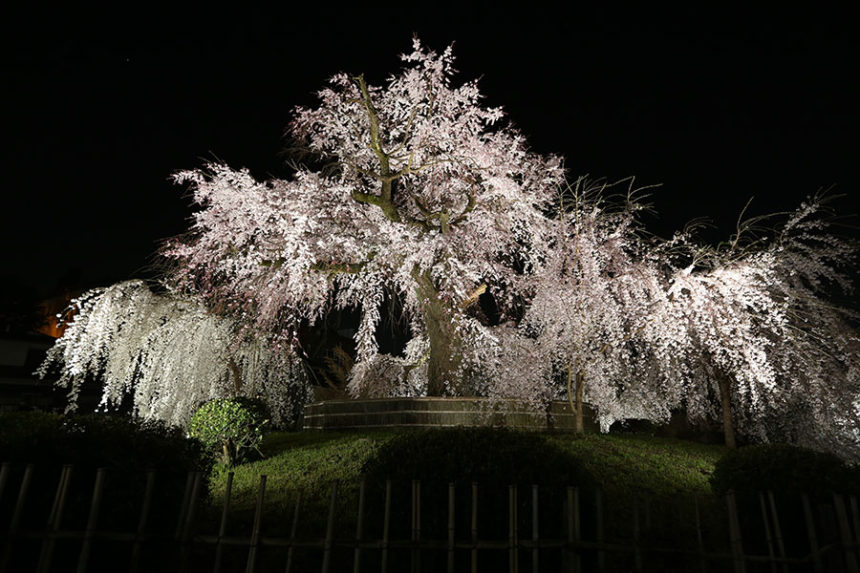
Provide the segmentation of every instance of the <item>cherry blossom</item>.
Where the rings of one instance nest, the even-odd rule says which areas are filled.
[[[261,398],[269,405],[275,424],[287,424],[294,421],[296,408],[304,404],[307,386],[301,365],[290,352],[279,351],[264,337],[237,337],[235,321],[213,315],[195,298],[170,294],[155,294],[142,280],[132,280],[101,289],[92,290],[73,301],[73,316],[64,334],[50,350],[38,373],[44,377],[57,365],[60,369],[59,386],[67,388],[69,400],[67,411],[75,410],[82,384],[89,378],[102,382],[101,406],[119,406],[127,394],[132,397],[134,414],[141,417],[159,419],[175,425],[186,426],[195,410],[206,400],[218,397],[248,396]]]

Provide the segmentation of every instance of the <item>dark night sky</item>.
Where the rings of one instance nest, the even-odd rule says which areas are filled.
[[[859,35],[851,31],[849,15],[822,11],[760,12],[696,9],[634,12],[556,7],[528,2],[529,11],[501,11],[484,1],[455,9],[431,3],[365,12],[358,2],[348,11],[323,2],[306,13],[196,10],[155,13],[145,8],[124,12],[57,12],[5,14],[3,28],[3,151],[2,268],[0,273],[48,293],[69,269],[78,268],[84,287],[142,275],[160,240],[184,231],[191,210],[182,189],[168,183],[170,173],[216,157],[261,176],[286,174],[280,155],[283,130],[295,105],[314,103],[314,93],[335,72],[364,73],[377,84],[399,68],[398,54],[409,50],[413,32],[438,51],[454,40],[462,80],[479,76],[489,105],[503,105],[537,151],[563,154],[571,173],[619,178],[635,174],[641,184],[664,184],[652,197],[660,216],[651,228],[665,235],[694,217],[709,216],[727,235],[748,198],[755,195],[752,214],[789,209],[820,188],[836,184],[836,192],[847,195],[836,204],[844,214],[858,213],[860,138]]]

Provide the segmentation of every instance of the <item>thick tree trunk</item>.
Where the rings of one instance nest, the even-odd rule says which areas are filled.
[[[234,386],[234,397],[238,397],[241,392],[242,384],[241,371],[239,367],[236,363],[233,357],[228,358],[228,367],[232,373]]]
[[[569,404],[574,415],[575,428],[574,428],[575,434],[580,435],[584,434],[584,425],[583,400],[585,380],[584,376],[581,372],[577,372],[575,376],[575,399],[573,386],[574,380],[573,367],[570,363],[568,366],[568,382],[567,387]]]
[[[455,390],[462,385],[457,378],[459,365],[459,358],[456,353],[457,339],[452,321],[452,310],[439,298],[439,294],[432,281],[425,273],[417,277],[419,298],[423,301],[422,310],[430,346],[428,361],[428,396],[440,396],[444,394],[446,389],[446,381]]]
[[[720,389],[722,416],[724,433],[726,446],[732,449],[736,449],[736,443],[732,417],[731,390],[731,382],[728,376],[720,375],[718,380]]]

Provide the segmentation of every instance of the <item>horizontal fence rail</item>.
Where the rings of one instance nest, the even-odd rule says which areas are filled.
[[[174,499],[158,487],[169,479],[153,471],[137,476],[134,500],[116,497],[116,488],[127,485],[128,475],[121,480],[111,470],[79,471],[72,467],[46,468],[5,463],[0,470],[0,573],[26,571],[160,571],[264,572],[347,571],[359,572],[482,571],[537,572],[636,571],[833,572],[860,573],[860,514],[857,497],[833,494],[825,499],[805,495],[785,500],[768,491],[751,497],[730,493],[722,500],[694,498],[656,504],[645,498],[622,504],[607,498],[600,490],[588,491],[576,487],[552,488],[529,485],[466,484],[423,482],[371,484],[333,484],[324,503],[298,491],[290,507],[267,512],[267,476],[260,476],[251,514],[233,511],[234,473],[228,474],[222,499],[210,500],[202,473],[189,473]]]

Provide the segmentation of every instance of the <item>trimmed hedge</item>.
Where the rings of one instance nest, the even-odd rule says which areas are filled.
[[[512,431],[504,428],[470,427],[456,427],[408,432],[396,437],[381,446],[376,455],[364,465],[363,470],[369,481],[402,480],[420,479],[424,481],[444,483],[452,482],[467,483],[475,481],[483,485],[533,484],[560,487],[571,485],[593,488],[594,481],[581,462],[537,433]]]
[[[844,461],[835,455],[786,444],[767,444],[744,447],[729,452],[716,463],[710,482],[715,495],[723,496],[731,489],[739,495],[747,495],[771,490],[776,495],[798,496],[805,493],[816,497],[827,496],[834,492],[856,494],[860,489],[860,477],[857,470],[847,466]]]

